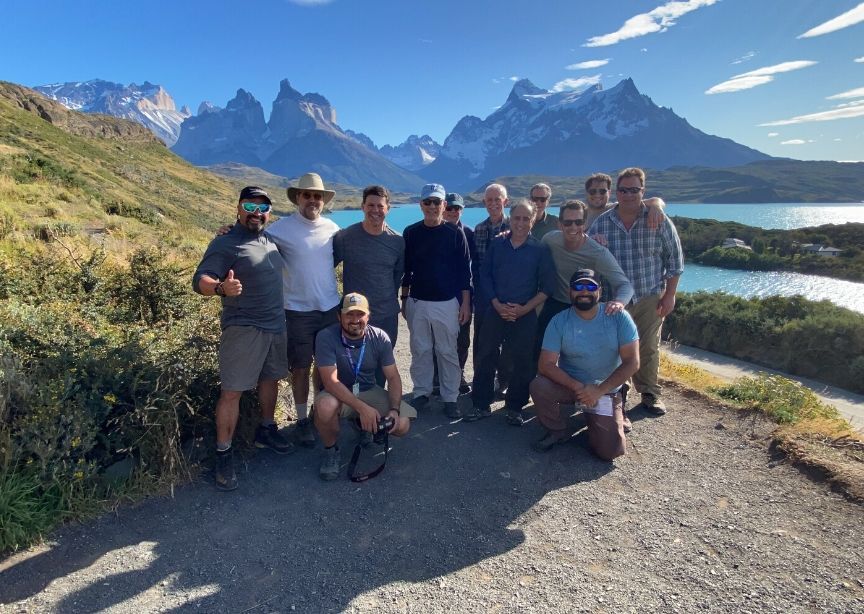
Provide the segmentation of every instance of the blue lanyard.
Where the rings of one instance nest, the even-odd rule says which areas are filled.
[[[343,333],[342,336],[342,341],[346,356],[353,374],[354,382],[356,382],[359,375],[359,373],[365,353],[366,343],[366,336],[364,332],[363,340],[360,349],[359,357],[355,366],[351,353],[351,347],[348,343]]]

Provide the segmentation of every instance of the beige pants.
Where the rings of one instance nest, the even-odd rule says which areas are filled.
[[[660,398],[662,389],[658,381],[660,354],[660,343],[663,319],[656,314],[660,295],[642,298],[637,304],[628,306],[627,310],[635,322],[639,336],[640,369],[631,377],[635,388],[640,394],[651,394],[656,398]]]

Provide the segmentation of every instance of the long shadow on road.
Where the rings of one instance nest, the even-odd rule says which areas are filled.
[[[408,439],[393,441],[388,467],[380,477],[359,485],[342,478],[327,484],[317,478],[320,450],[302,450],[286,458],[262,451],[240,472],[241,486],[235,493],[219,493],[205,480],[178,490],[174,499],[156,499],[85,525],[65,527],[55,535],[55,547],[11,565],[0,576],[0,604],[32,598],[28,605],[45,606],[62,613],[107,609],[202,609],[206,611],[242,611],[249,609],[341,610],[365,592],[394,583],[427,581],[509,551],[523,543],[524,534],[512,525],[549,492],[582,481],[595,480],[615,467],[593,458],[583,444],[560,446],[544,456],[530,451],[529,442],[540,433],[536,424],[519,429],[506,426],[500,415],[476,424],[449,423],[434,409],[417,420]],[[343,426],[342,457],[346,464],[353,447],[353,431]],[[394,590],[394,601],[418,587]],[[53,581],[63,578],[64,588]]]

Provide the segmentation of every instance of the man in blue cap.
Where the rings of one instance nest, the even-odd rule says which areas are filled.
[[[441,184],[427,184],[422,189],[420,199],[423,220],[406,228],[403,234],[405,241],[405,271],[400,294],[403,315],[408,323],[412,358],[410,371],[414,386],[413,405],[419,411],[427,409],[433,386],[433,361],[437,359],[439,369],[440,389],[446,415],[454,419],[462,417],[457,405],[461,374],[457,351],[457,342],[460,326],[470,319],[471,258],[465,234],[456,226],[444,222],[443,215],[446,192]]]

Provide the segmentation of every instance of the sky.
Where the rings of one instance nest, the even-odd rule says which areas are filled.
[[[853,0],[481,0],[198,0],[131,2],[100,0],[4,0],[0,5],[0,79],[30,86],[98,78],[127,84],[148,81],[162,85],[179,105],[187,105],[195,112],[204,99],[222,107],[243,87],[261,102],[268,118],[281,79],[288,78],[295,90],[320,93],[334,105],[340,127],[368,134],[378,146],[400,143],[411,134],[428,134],[441,143],[462,116],[473,115],[484,118],[503,104],[515,80],[525,78],[546,89],[583,89],[597,83],[608,89],[627,76],[658,105],[669,107],[701,131],[725,137],[772,155],[808,160],[864,160],[864,2]]]

